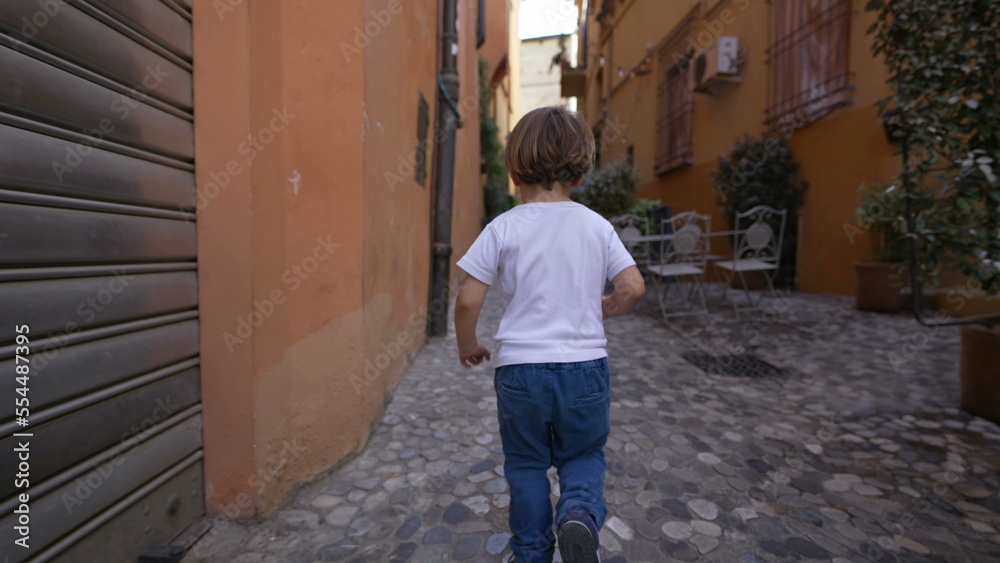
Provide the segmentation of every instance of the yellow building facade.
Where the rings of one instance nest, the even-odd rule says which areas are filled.
[[[798,175],[809,183],[799,221],[797,286],[802,290],[838,294],[854,293],[853,261],[871,258],[868,235],[850,236],[844,227],[853,224],[859,184],[893,180],[900,170],[900,160],[886,136],[874,103],[889,94],[888,73],[881,59],[872,56],[866,30],[875,16],[865,12],[863,0],[668,0],[591,0],[582,6],[581,31],[583,44],[578,65],[586,69],[585,98],[580,106],[602,141],[601,160],[606,163],[630,154],[640,176],[639,198],[659,199],[677,212],[693,209],[712,214],[718,229],[726,225],[710,175],[719,160],[740,139],[773,131],[785,137],[800,167]],[[719,42],[734,39],[738,47],[734,74],[704,81],[698,91],[692,91],[693,61],[703,52],[718,61]],[[702,76],[712,76],[714,62],[709,63]]]

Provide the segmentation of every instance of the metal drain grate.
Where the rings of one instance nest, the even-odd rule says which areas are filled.
[[[786,375],[786,371],[763,360],[752,354],[716,356],[711,354],[699,352],[687,352],[681,355],[687,361],[709,374],[718,374],[745,377],[770,377]]]

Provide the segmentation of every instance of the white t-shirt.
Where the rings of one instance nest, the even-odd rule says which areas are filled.
[[[601,298],[607,281],[635,263],[608,221],[586,207],[574,202],[540,202],[522,204],[499,216],[486,227],[457,265],[470,275],[490,286],[499,276],[505,310],[495,337],[498,349],[494,357],[494,367],[530,363],[566,363],[592,360],[607,357]]]

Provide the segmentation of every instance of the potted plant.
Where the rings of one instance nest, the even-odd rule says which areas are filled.
[[[869,232],[872,244],[872,260],[855,261],[856,308],[860,310],[883,312],[897,312],[913,308],[913,296],[906,273],[907,246],[906,231],[906,196],[897,183],[863,185],[859,188],[860,200],[855,216],[858,230]],[[921,207],[925,200],[915,195],[915,208]]]
[[[1000,120],[997,73],[1000,31],[1000,6],[994,0],[938,0],[932,3],[903,0],[870,0],[866,9],[878,11],[878,18],[868,31],[873,35],[873,53],[884,57],[890,72],[890,85],[895,93],[878,103],[881,112],[891,105],[899,109],[900,124],[895,134],[903,141],[904,185],[933,186],[939,194],[927,208],[909,217],[912,236],[920,241],[920,262],[925,276],[955,271],[969,279],[969,284],[995,296],[1000,290]],[[966,320],[961,329],[962,347],[960,367],[962,408],[1000,423],[1000,315]]]
[[[797,178],[798,163],[794,159],[785,139],[772,133],[759,137],[747,137],[737,142],[728,154],[720,155],[718,166],[711,174],[718,196],[718,203],[731,228],[735,228],[736,215],[759,205],[788,210],[780,269],[775,280],[776,287],[793,287],[795,283],[798,224],[798,213],[803,203],[808,183]],[[766,279],[758,272],[748,272],[745,278],[750,289],[758,289],[766,286]],[[742,287],[739,276],[734,276],[734,286]],[[779,226],[775,224],[770,226],[777,232]]]

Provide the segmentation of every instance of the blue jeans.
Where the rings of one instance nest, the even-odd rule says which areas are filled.
[[[594,517],[598,527],[602,526],[608,512],[603,496],[606,463],[603,449],[610,430],[610,381],[607,357],[596,360],[572,363],[529,364],[509,365],[496,369],[494,384],[498,399],[499,426],[505,458],[504,471],[510,487],[509,523],[512,535],[510,545],[517,563],[551,562],[554,551],[553,517],[550,499],[550,484],[546,473],[551,465],[558,469],[560,497],[556,507],[556,524],[571,508],[582,507]]]

